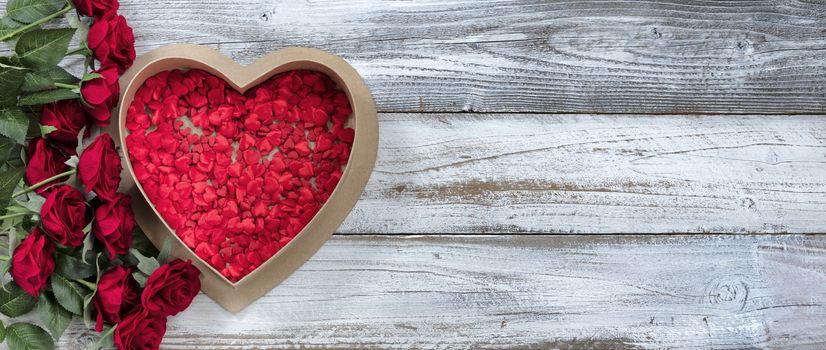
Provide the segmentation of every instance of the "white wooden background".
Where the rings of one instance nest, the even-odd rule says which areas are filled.
[[[201,294],[190,309],[170,320],[164,349],[331,348],[825,348],[826,344],[826,235],[826,190],[826,1],[412,1],[122,0],[121,10],[135,30],[139,54],[168,43],[197,43],[212,46],[243,63],[285,46],[310,46],[340,54],[359,70],[372,90],[380,113],[381,138],[378,163],[364,195],[338,233],[313,259],[276,289],[237,315],[230,315]],[[90,338],[90,332],[75,324],[60,346],[80,349]]]

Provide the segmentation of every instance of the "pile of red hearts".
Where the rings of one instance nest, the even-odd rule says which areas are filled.
[[[129,131],[126,142],[134,174],[153,205],[183,242],[230,281],[238,281],[276,253],[305,227],[331,195],[342,175],[343,168],[347,163],[355,131],[345,125],[351,113],[349,100],[330,78],[320,72],[295,70],[274,76],[242,95],[220,78],[200,70],[165,70],[148,79],[137,92],[127,114],[126,127]]]

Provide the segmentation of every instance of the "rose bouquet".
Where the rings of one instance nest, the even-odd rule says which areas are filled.
[[[119,3],[114,0],[8,0],[4,17],[0,18],[0,38],[14,54],[0,58],[0,241],[0,313],[8,317],[0,325],[0,341],[5,341],[10,349],[51,349],[75,317],[102,335],[95,347],[116,346],[121,349],[152,349],[158,347],[165,331],[167,318],[187,308],[200,289],[199,272],[191,263],[178,260],[168,262],[168,249],[157,250],[135,226],[129,195],[118,192],[122,167],[119,153],[112,138],[98,129],[109,124],[110,112],[119,99],[118,78],[135,60],[134,37],[126,19],[117,13]]]

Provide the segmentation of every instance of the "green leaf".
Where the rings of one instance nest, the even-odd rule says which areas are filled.
[[[18,55],[12,55],[10,56],[0,56],[0,67],[9,68],[26,71],[29,68],[22,67]]]
[[[84,288],[75,282],[70,281],[58,274],[53,274],[51,277],[51,282],[52,290],[59,304],[67,310],[77,315],[83,315],[83,311],[84,297],[88,294]]]
[[[6,16],[0,18],[0,37],[3,37],[12,33],[16,30],[24,26],[24,24],[16,21],[10,17]]]
[[[164,264],[168,263],[171,259],[172,246],[173,246],[171,237],[167,236],[164,240],[163,244],[157,259],[160,264]]]
[[[39,297],[37,308],[38,317],[48,329],[52,336],[55,340],[59,339],[70,324],[73,316],[72,313],[60,306],[51,292],[44,291]]]
[[[1,261],[0,262],[0,278],[4,278],[7,273],[9,272],[11,265],[11,261],[9,260],[3,260]],[[10,251],[9,255],[11,256],[12,254]]]
[[[130,251],[134,257],[138,259],[138,263],[137,266],[139,270],[147,275],[151,275],[156,269],[160,267],[160,265],[156,259],[151,257],[147,257],[141,254],[138,250],[133,248]]]
[[[12,214],[29,214],[34,213],[34,212],[27,208],[23,206],[15,204],[7,207],[7,213]]]
[[[21,91],[28,92],[32,92],[46,90],[50,90],[55,88],[54,82],[51,77],[47,75],[40,72],[30,72],[24,75]]]
[[[39,213],[42,207],[45,202],[45,198],[41,196],[34,192],[30,192],[26,194],[26,200],[16,199],[15,200],[18,204],[22,206],[35,213]]]
[[[6,334],[6,328],[2,321],[0,321],[0,343],[1,343],[5,340]]]
[[[56,65],[62,60],[66,53],[75,30],[71,28],[62,28],[58,29],[45,29],[28,32],[20,36],[15,47],[15,51],[24,65],[28,67],[50,68]]]
[[[11,201],[11,197],[16,186],[22,178],[26,169],[22,168],[11,168],[0,173],[0,215],[5,215],[6,207]]]
[[[22,80],[27,71],[19,69],[6,67],[0,67],[0,105],[7,106],[15,105],[21,89]]]
[[[44,71],[54,82],[68,84],[77,84],[80,80],[76,77],[61,67],[56,66],[52,68]]]
[[[98,73],[94,73],[90,72],[91,73],[86,73],[81,79],[82,82],[84,82],[102,77],[102,75]]]
[[[6,12],[8,16],[17,21],[24,23],[32,23],[57,12],[62,8],[65,3],[65,0],[10,0],[6,5]]]
[[[147,256],[159,256],[159,251],[151,242],[145,234],[136,224],[133,230],[133,237],[132,248],[137,249],[142,255]]]
[[[112,348],[115,346],[114,339],[114,333],[117,325],[113,325],[115,326],[105,328],[101,334],[99,340],[94,344],[96,349]]]
[[[29,120],[26,114],[18,108],[5,108],[0,110],[0,134],[9,138],[10,138],[20,144],[24,143],[28,128]]]
[[[4,136],[0,136],[0,166],[8,160],[12,153],[16,145],[19,145],[9,138]]]
[[[95,249],[94,239],[93,235],[87,234],[84,239],[81,254],[81,259],[85,262],[89,264],[97,262],[94,260],[98,253]]]
[[[94,307],[92,304],[93,296],[97,293],[97,289],[99,282],[102,270],[100,264],[102,260],[106,260],[105,258],[101,259],[102,257],[102,253],[98,253],[95,259],[96,270],[96,274],[95,287],[84,299],[84,307],[83,320],[87,328],[91,328],[95,321],[94,318]]]
[[[76,84],[80,81],[76,77],[69,73],[59,66],[43,71],[31,72],[25,74],[21,88],[22,91],[27,92],[31,92],[55,89],[56,88],[55,83],[70,84]]]
[[[18,322],[10,325],[6,328],[7,338],[7,343],[10,350],[54,350],[54,342],[48,333],[40,327],[29,323]]]
[[[96,267],[93,265],[85,263],[80,259],[71,255],[57,252],[56,255],[55,267],[56,266],[55,272],[69,279],[73,280],[84,279],[93,276],[96,271]]]
[[[9,240],[9,247],[8,252],[9,250],[9,256],[13,256],[14,251],[19,243],[28,235],[24,232],[20,232],[21,230],[15,228],[8,236]],[[3,286],[3,290],[10,291],[9,287],[10,283]],[[6,268],[6,273],[8,270]],[[14,223],[15,225],[18,223]]]
[[[143,273],[139,271],[137,271],[132,273],[133,278],[136,280],[141,288],[144,288],[148,279],[148,276]]]
[[[76,155],[72,155],[69,159],[64,162],[67,166],[68,165],[73,168],[77,168],[77,167],[79,163],[79,157]]]
[[[18,102],[18,106],[25,106],[40,105],[57,101],[62,100],[79,98],[79,94],[68,89],[64,89],[59,89],[49,90],[30,93],[21,97]]]
[[[53,126],[49,125],[47,125],[39,124],[39,125],[41,136],[45,137],[46,136],[50,133],[57,130],[57,128]]]
[[[5,290],[0,290],[0,312],[9,317],[17,317],[25,314],[32,310],[36,303],[36,299],[26,292],[13,281],[11,281],[4,286]]]

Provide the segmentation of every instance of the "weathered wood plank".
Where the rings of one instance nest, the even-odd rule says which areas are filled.
[[[410,2],[371,0],[349,0],[308,2],[257,0],[219,1],[167,0],[150,2],[123,1],[121,9],[135,29],[139,53],[167,43],[201,43],[216,47],[239,61],[248,62],[272,50],[288,46],[312,46],[342,55],[364,75],[381,111],[586,112],[633,113],[823,113],[826,106],[826,3],[819,1],[642,1],[580,2],[539,0],[482,2],[470,0],[448,1],[433,0]]]
[[[165,349],[320,348],[546,348],[571,346],[605,348],[824,348],[826,342],[826,237],[795,235],[729,236],[699,235],[691,236],[515,236],[484,237],[451,236],[403,237],[360,236],[332,238],[321,251],[283,284],[237,315],[230,315],[203,295],[198,297],[190,309],[171,319],[164,343]],[[61,346],[72,350],[89,335],[76,324]]]
[[[341,228],[340,233],[478,233],[517,232],[561,233],[782,232],[826,232],[826,116],[718,116],[538,115],[466,114],[380,114],[381,136],[378,161],[365,193]]]

